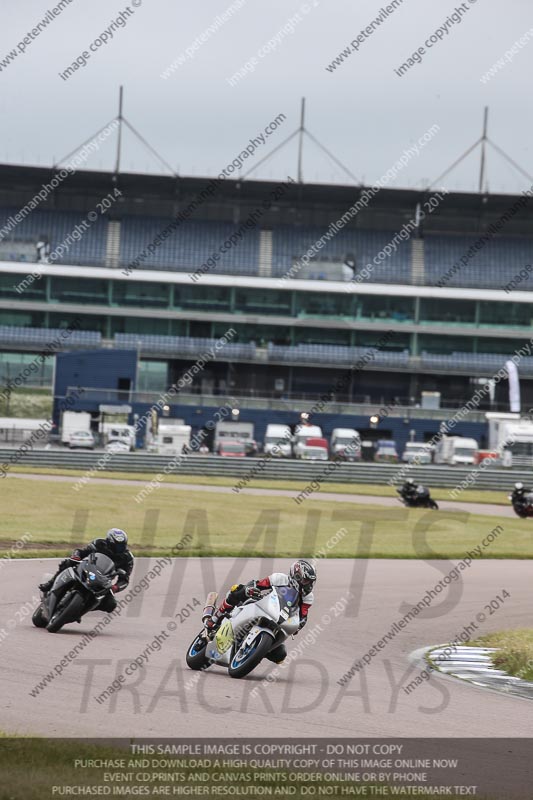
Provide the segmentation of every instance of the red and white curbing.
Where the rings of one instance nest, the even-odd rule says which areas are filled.
[[[476,647],[469,645],[460,645],[442,644],[423,649],[412,656],[422,657],[426,666],[429,665],[435,672],[470,683],[478,687],[533,700],[533,683],[511,675],[495,667],[492,661],[491,654],[497,652],[495,648]]]

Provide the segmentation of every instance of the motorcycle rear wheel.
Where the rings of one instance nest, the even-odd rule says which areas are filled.
[[[63,625],[76,620],[82,616],[85,606],[84,598],[76,592],[68,604],[53,615],[46,627],[48,632],[54,633],[59,631]]]
[[[190,669],[195,670],[202,670],[207,668],[210,664],[209,660],[205,657],[205,652],[207,645],[207,641],[204,636],[197,635],[187,651],[186,662]],[[194,645],[201,644],[200,639],[204,642],[203,646],[196,648]]]

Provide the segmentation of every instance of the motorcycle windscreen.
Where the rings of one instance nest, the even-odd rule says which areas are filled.
[[[93,591],[98,591],[109,588],[112,582],[112,577],[116,570],[114,563],[110,558],[103,554],[95,553],[90,555],[81,562],[78,568],[78,573],[84,584]]]
[[[299,595],[298,591],[291,587],[285,586],[277,586],[275,589],[280,605],[280,617],[278,622],[286,621],[298,608],[299,604]]]

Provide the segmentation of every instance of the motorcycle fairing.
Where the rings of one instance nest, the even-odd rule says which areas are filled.
[[[215,637],[216,645],[219,653],[223,654],[230,649],[234,641],[234,637],[233,628],[230,619],[226,619],[222,624],[218,630]]]

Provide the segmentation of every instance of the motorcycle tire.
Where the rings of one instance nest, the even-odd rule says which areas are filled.
[[[53,633],[57,632],[67,623],[76,621],[81,618],[85,607],[85,603],[83,597],[76,592],[70,601],[65,607],[59,609],[52,617],[46,627],[48,632]]]
[[[186,662],[188,667],[193,670],[203,670],[210,666],[209,660],[205,657],[205,653],[207,642],[204,637],[201,637],[205,644],[200,648],[196,650],[195,646],[200,638],[200,635],[197,635],[187,651]]]
[[[433,510],[437,510],[439,509],[438,505],[434,500],[430,500],[429,503],[429,508]]]
[[[44,618],[43,613],[42,602],[34,612],[32,616],[32,622],[35,627],[42,628],[46,627],[47,623],[46,619]]]
[[[242,678],[249,674],[261,661],[267,654],[271,648],[273,640],[271,635],[263,631],[258,634],[252,645],[255,645],[245,660],[234,665],[236,659],[240,649],[233,655],[228,669],[229,675],[233,678]]]

